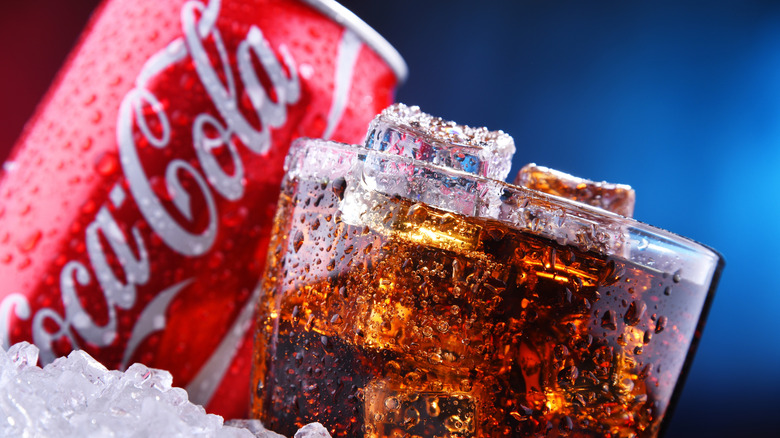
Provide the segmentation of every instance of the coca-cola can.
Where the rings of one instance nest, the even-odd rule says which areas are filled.
[[[253,316],[283,169],[283,161],[292,140],[303,135],[353,143],[361,141],[370,120],[393,100],[395,87],[406,77],[406,66],[396,51],[372,29],[333,0],[107,0],[96,11],[81,39],[5,163],[0,188],[0,339],[5,347],[25,339],[37,344],[43,364],[74,349],[84,349],[108,367],[122,369],[135,362],[172,371],[175,385],[186,387],[192,400],[225,417],[244,417],[248,411]]]

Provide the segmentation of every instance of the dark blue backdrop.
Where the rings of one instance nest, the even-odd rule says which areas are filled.
[[[512,172],[531,161],[591,179],[627,183],[637,190],[636,218],[705,243],[724,253],[727,263],[700,347],[667,437],[739,437],[780,436],[777,412],[780,396],[780,342],[777,337],[780,282],[774,270],[780,262],[778,213],[780,209],[780,1],[626,1],[590,2],[560,1],[415,1],[369,2],[358,0],[343,2],[388,39],[407,60],[411,76],[397,94],[400,102],[419,105],[427,112],[464,123],[504,130],[514,137],[518,148]]]

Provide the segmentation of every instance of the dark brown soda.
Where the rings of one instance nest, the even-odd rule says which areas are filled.
[[[679,273],[655,271],[612,257],[567,246],[515,229],[497,221],[464,217],[400,199],[377,195],[364,223],[347,224],[338,208],[346,184],[342,178],[320,182],[286,180],[280,200],[259,310],[255,354],[253,415],[278,432],[290,436],[302,425],[317,421],[325,425],[334,437],[655,437],[694,338],[698,316],[685,309],[699,308],[707,290],[682,280]]]

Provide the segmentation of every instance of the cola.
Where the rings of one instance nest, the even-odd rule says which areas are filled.
[[[407,75],[403,60],[386,41],[344,8],[331,0],[109,0],[101,5],[5,164],[0,189],[0,341],[7,346],[26,339],[38,345],[42,365],[74,349],[83,349],[107,367],[123,369],[135,362],[171,371],[175,385],[186,387],[191,400],[227,417],[245,417],[248,408],[253,314],[286,154],[292,140],[302,135],[358,142],[371,118],[392,101],[395,87]]]
[[[418,128],[413,122],[396,129],[411,135],[396,137],[381,129],[393,108],[379,116],[368,133],[365,147],[312,140],[300,141],[292,148],[276,216],[259,310],[255,352],[253,415],[284,435],[313,420],[323,423],[335,437],[441,436],[446,437],[558,437],[657,436],[665,423],[696,344],[722,262],[716,253],[698,244],[601,209],[556,196],[430,163],[443,162],[419,151],[434,151],[424,136],[407,132]]]

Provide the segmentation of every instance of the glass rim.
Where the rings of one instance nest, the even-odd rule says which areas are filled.
[[[292,145],[284,169],[293,176],[324,177],[360,172],[359,179],[365,190],[374,190],[389,196],[398,196],[414,202],[420,202],[442,210],[470,217],[498,221],[514,229],[547,238],[560,244],[572,246],[610,256],[617,256],[646,267],[680,275],[698,284],[706,284],[724,263],[724,258],[718,251],[692,239],[652,225],[577,201],[506,182],[404,156],[392,154],[363,146],[318,139],[299,138]],[[353,162],[339,166],[324,166],[318,155],[311,163],[304,163],[312,147],[337,151],[353,156]],[[408,181],[424,180],[439,185],[431,190],[422,190],[413,196],[400,190],[409,187]],[[450,191],[446,197],[435,191],[438,186]],[[382,171],[389,168],[400,171],[394,174]],[[454,197],[457,202],[447,203]],[[458,184],[465,186],[459,190]]]

